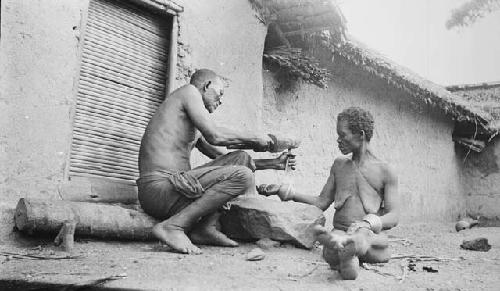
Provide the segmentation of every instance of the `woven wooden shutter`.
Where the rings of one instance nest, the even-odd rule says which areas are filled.
[[[131,181],[138,178],[137,160],[141,139],[148,121],[165,97],[166,91],[169,34],[171,21],[168,16],[153,13],[123,1],[103,0],[90,0],[88,16],[84,37],[79,83],[77,93],[69,171],[69,176],[89,176]]]

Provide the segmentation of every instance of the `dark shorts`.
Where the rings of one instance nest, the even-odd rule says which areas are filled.
[[[146,213],[158,219],[162,220],[166,219],[179,212],[195,200],[208,192],[213,191],[226,194],[235,197],[255,188],[255,183],[253,179],[253,172],[255,168],[254,162],[248,154],[242,151],[235,151],[217,158],[208,163],[191,170],[185,172],[189,178],[196,180],[189,183],[179,184],[174,176],[167,174],[158,173],[154,179],[144,179],[140,178],[137,182],[138,188],[138,196],[141,206]],[[197,185],[202,187],[201,191],[196,191]]]

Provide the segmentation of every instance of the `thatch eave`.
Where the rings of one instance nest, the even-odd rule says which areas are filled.
[[[475,123],[491,134],[496,134],[500,128],[498,122],[492,117],[490,113],[473,106],[461,96],[448,91],[442,86],[436,84],[422,77],[410,70],[392,61],[378,53],[368,48],[360,42],[349,36],[349,40],[344,43],[341,47],[335,50],[336,53],[363,69],[385,80],[394,86],[407,92],[413,97],[427,104],[435,106],[443,111],[457,121]]]

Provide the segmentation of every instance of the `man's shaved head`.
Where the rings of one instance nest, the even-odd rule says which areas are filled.
[[[192,75],[190,80],[190,84],[194,85],[196,88],[200,89],[204,87],[208,82],[213,83],[217,80],[221,80],[219,76],[213,71],[208,69],[199,69]]]

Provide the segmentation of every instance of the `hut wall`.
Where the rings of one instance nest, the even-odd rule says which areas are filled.
[[[56,198],[56,186],[62,180],[71,138],[71,123],[70,112],[75,100],[73,88],[77,76],[79,33],[81,22],[81,11],[89,4],[84,1],[51,1],[7,0],[2,2],[1,13],[0,68],[0,142],[1,146],[0,157],[1,162],[0,173],[0,241],[4,234],[12,229],[12,211],[19,197],[42,198]]]
[[[0,241],[8,235],[12,228],[12,211],[20,197],[58,199],[57,187],[63,180],[69,153],[72,133],[71,114],[75,101],[74,87],[78,79],[80,33],[82,17],[89,2],[77,0],[55,1],[4,0],[2,4],[0,55],[1,61],[0,72],[0,158],[2,165],[0,169]],[[204,1],[200,0],[175,1],[184,7],[184,12],[179,18],[179,64],[180,72],[177,86],[183,85],[189,73],[195,68],[211,68],[228,79],[229,87],[226,91],[223,105],[214,116],[218,121],[244,128],[259,128],[262,103],[262,53],[266,31],[265,27],[256,17],[248,0],[233,1],[225,0]]]
[[[470,152],[467,156],[467,152],[462,148],[457,149],[460,153],[461,159],[465,161],[463,164],[463,184],[465,191],[467,214],[474,217],[480,216],[487,224],[500,225],[500,140],[497,138],[480,153]]]
[[[281,131],[299,135],[303,140],[301,148],[296,151],[299,167],[291,176],[296,188],[311,195],[318,195],[326,181],[333,161],[340,153],[337,147],[336,115],[349,106],[358,106],[368,110],[373,114],[375,121],[375,130],[371,145],[373,150],[378,157],[390,163],[399,175],[399,192],[402,209],[402,222],[427,221],[451,221],[464,212],[465,200],[460,179],[459,161],[456,157],[451,137],[453,126],[451,119],[435,109],[414,103],[415,99],[404,92],[346,62],[338,56],[330,69],[335,73],[328,89],[321,89],[316,86],[299,82],[288,90],[280,89],[279,75],[264,70],[264,109],[263,118],[265,127],[272,131]],[[269,173],[258,177],[257,182],[265,183],[287,178]],[[333,213],[333,206],[327,212],[330,221]]]

